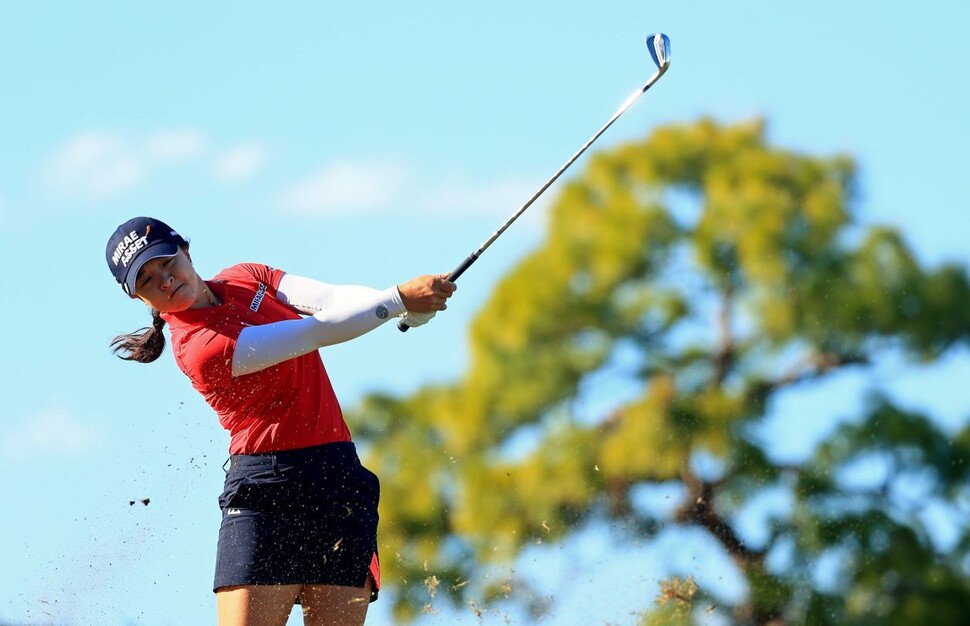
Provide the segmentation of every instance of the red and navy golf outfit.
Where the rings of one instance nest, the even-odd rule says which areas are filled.
[[[214,588],[252,584],[321,584],[363,587],[368,573],[374,577],[375,597],[379,579],[376,538],[379,484],[376,476],[361,465],[327,373],[317,350],[249,374],[232,377],[233,354],[241,331],[247,327],[300,318],[300,313],[279,297],[276,291],[285,272],[258,264],[240,264],[223,270],[206,284],[220,299],[221,305],[162,314],[170,327],[175,362],[218,415],[220,423],[231,433],[230,458],[224,493],[220,497],[223,519],[220,531]]]

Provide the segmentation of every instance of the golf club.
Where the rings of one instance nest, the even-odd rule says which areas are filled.
[[[644,93],[667,71],[670,61],[670,42],[667,36],[661,33],[656,33],[646,38],[646,43],[650,54],[658,69],[642,87],[633,92],[604,125],[549,179],[496,231],[474,252],[452,271],[448,277],[448,281],[456,281],[507,228],[522,214],[555,182],[568,167],[579,158],[594,141],[598,138]],[[406,332],[409,327],[403,320],[397,324],[400,332]]]

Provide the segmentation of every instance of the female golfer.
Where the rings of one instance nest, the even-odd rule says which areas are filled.
[[[231,438],[225,488],[219,500],[222,511],[214,581],[219,626],[284,626],[295,602],[301,603],[306,626],[362,624],[380,585],[376,537],[379,479],[361,464],[317,349],[355,338],[401,315],[411,327],[421,325],[445,306],[456,287],[443,276],[425,275],[384,290],[327,284],[257,264],[239,264],[220,271],[212,280],[203,280],[194,270],[187,241],[160,220],[139,216],[120,225],[107,243],[106,260],[115,278],[129,296],[140,299],[152,309],[152,326],[114,339],[111,345],[121,358],[147,363],[158,358],[166,345],[161,328],[168,322],[176,363],[212,407]]]

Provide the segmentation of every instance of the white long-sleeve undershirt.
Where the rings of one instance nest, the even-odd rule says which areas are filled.
[[[407,312],[396,286],[384,290],[352,285],[334,285],[290,274],[283,274],[277,290],[279,298],[308,317],[244,328],[237,339],[232,362],[232,373],[234,377],[256,372],[289,359],[297,357],[326,346],[341,343],[365,334],[391,319]]]

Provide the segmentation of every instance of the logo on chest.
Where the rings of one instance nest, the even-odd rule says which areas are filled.
[[[260,282],[258,288],[250,305],[250,311],[257,312],[262,302],[265,295],[267,289],[266,285]]]

